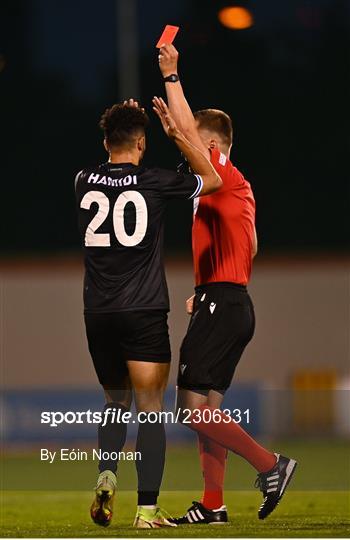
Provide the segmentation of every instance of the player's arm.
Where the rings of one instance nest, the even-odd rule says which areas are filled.
[[[253,245],[252,248],[252,258],[253,258],[257,255],[258,249],[258,244],[256,228],[254,227]]]
[[[168,104],[170,111],[179,129],[191,143],[198,148],[210,159],[210,154],[209,149],[205,147],[198,133],[194,116],[185,96],[182,88],[181,81],[175,82],[165,82],[165,86]],[[161,72],[164,78],[174,74],[178,75],[178,52],[173,45],[165,45],[160,48],[159,55],[159,64]]]
[[[178,128],[166,104],[161,98],[155,97],[153,100],[153,109],[158,116],[162,124],[164,130],[168,137],[173,140],[188,162],[193,172],[201,176],[203,182],[203,186],[199,194],[200,196],[208,194],[218,190],[222,185],[222,180],[210,162],[204,154],[204,153],[191,143]]]
[[[193,311],[195,295],[192,295],[191,297],[186,300],[186,311],[188,315],[192,315]]]

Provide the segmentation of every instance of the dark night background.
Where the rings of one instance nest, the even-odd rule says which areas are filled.
[[[252,183],[257,202],[257,227],[261,250],[294,252],[345,251],[348,239],[349,70],[349,3],[345,0],[272,0],[240,1],[253,13],[255,24],[251,29],[236,31],[226,29],[218,22],[217,11],[225,2],[211,0],[177,0],[171,3],[152,0],[138,0],[138,38],[140,69],[140,95],[136,96],[149,110],[153,94],[165,95],[158,68],[155,44],[165,23],[178,24],[181,28],[176,44],[180,52],[180,73],[186,94],[194,109],[210,107],[222,108],[232,116],[235,134],[232,159]],[[105,107],[126,96],[118,96],[118,77],[116,7],[114,0],[1,0],[0,72],[1,128],[2,250],[5,255],[73,251],[79,246],[76,222],[73,183],[75,174],[83,167],[106,159],[97,123]],[[169,207],[166,242],[168,252],[190,249],[191,206],[178,204]],[[173,168],[180,160],[153,116],[145,162]]]

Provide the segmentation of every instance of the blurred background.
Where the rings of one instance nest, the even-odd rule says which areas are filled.
[[[334,487],[334,478],[323,482],[320,472],[332,450],[332,461],[340,467],[339,483],[349,486],[349,465],[346,447],[350,432],[349,317],[349,186],[348,182],[350,10],[348,0],[243,0],[239,2],[214,0],[177,0],[171,3],[152,0],[1,0],[0,73],[2,213],[3,227],[1,247],[2,433],[11,484],[18,463],[16,451],[45,443],[62,447],[63,442],[79,440],[94,442],[95,426],[61,426],[54,431],[39,424],[41,410],[99,410],[103,401],[87,350],[82,317],[82,269],[73,186],[75,174],[84,167],[107,160],[97,122],[106,106],[129,97],[139,98],[152,117],[145,163],[174,169],[181,158],[165,137],[151,111],[152,95],[164,95],[155,46],[165,24],[181,26],[175,43],[180,53],[180,77],[193,110],[210,107],[221,108],[232,116],[234,131],[232,160],[251,183],[256,197],[259,248],[250,289],[256,308],[257,334],[243,356],[225,405],[252,410],[248,430],[271,441],[283,441],[309,460],[309,474],[301,488]],[[167,216],[165,248],[171,301],[170,328],[173,352],[173,366],[166,404],[172,409],[179,347],[188,322],[183,303],[193,289],[190,241],[192,207],[189,203],[170,204]],[[169,426],[170,451],[175,452],[178,444],[191,444],[191,435],[181,428]],[[310,448],[322,449],[317,467]],[[23,464],[38,466],[39,458],[30,456]],[[33,474],[38,482],[46,475]]]

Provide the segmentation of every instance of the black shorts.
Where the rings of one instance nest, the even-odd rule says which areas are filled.
[[[99,381],[102,385],[111,387],[118,386],[128,373],[126,360],[135,360],[159,363],[170,363],[171,355],[166,310],[151,310],[107,313],[98,313],[86,312],[84,316],[89,349]]]
[[[179,388],[188,389],[206,395],[210,389],[224,394],[230,384],[237,365],[246,346],[253,337],[255,326],[255,316],[252,302],[245,286],[238,285],[231,283],[214,283],[197,287],[193,312],[187,333],[181,345],[178,379]]]

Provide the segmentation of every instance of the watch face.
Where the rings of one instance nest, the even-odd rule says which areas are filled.
[[[165,78],[165,81],[173,82],[177,82],[179,79],[179,77],[177,75],[173,74]]]

